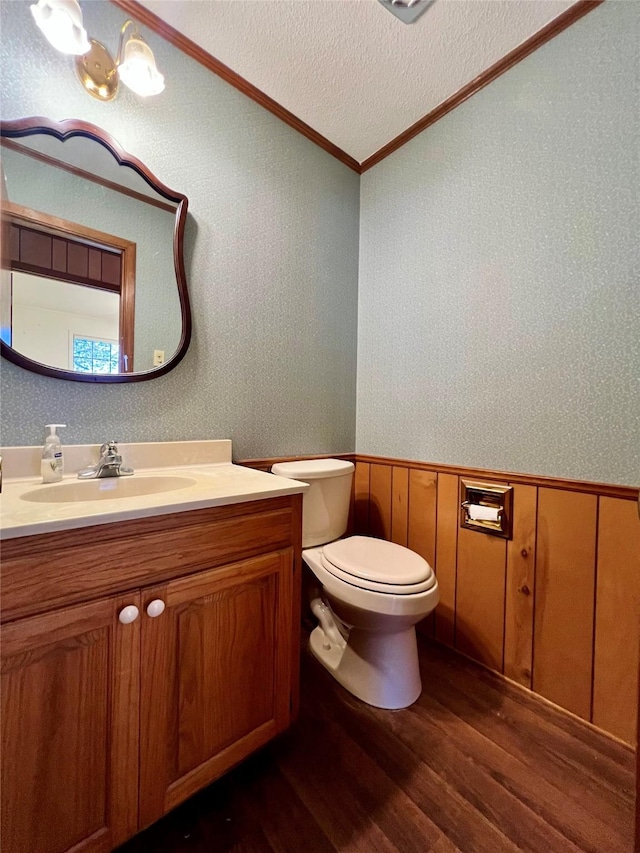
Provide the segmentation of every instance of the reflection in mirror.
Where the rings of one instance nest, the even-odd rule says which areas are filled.
[[[0,295],[2,354],[20,365],[45,374],[82,381],[107,382],[136,381],[165,373],[182,358],[190,340],[190,319],[182,250],[187,198],[165,187],[136,159],[124,153],[111,137],[92,125],[71,121],[55,124],[43,118],[2,123],[2,265]]]
[[[14,271],[12,277],[12,324],[8,331],[13,336],[8,342],[19,352],[36,361],[47,363],[54,367],[92,373],[117,373],[126,365],[121,365],[119,321],[120,296],[114,292]]]

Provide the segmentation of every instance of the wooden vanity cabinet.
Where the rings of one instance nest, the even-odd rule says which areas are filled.
[[[297,709],[301,495],[120,523],[104,529],[98,527],[5,541],[3,549],[2,653],[2,853],[106,853],[215,779],[288,726]],[[135,606],[139,612],[132,622],[122,623],[124,607]]]
[[[3,625],[1,635],[2,677],[2,712],[1,847],[3,853],[43,853],[109,851],[137,831],[138,763],[137,759],[140,661],[139,654],[140,622],[122,626],[117,617],[123,607],[140,601],[130,594],[126,598],[110,597]]]
[[[290,718],[291,610],[292,549],[256,558],[219,570],[207,571],[144,591],[143,601],[162,600],[167,606],[161,617],[143,620],[141,655],[144,665],[141,671],[140,826],[148,825],[275,736],[287,726]]]

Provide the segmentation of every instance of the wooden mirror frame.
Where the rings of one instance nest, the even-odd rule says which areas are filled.
[[[184,234],[188,205],[187,197],[167,187],[139,160],[122,149],[112,136],[102,129],[90,123],[73,119],[56,122],[44,117],[30,117],[26,118],[0,122],[0,136],[12,139],[39,134],[46,134],[63,141],[74,136],[79,136],[94,140],[106,148],[120,165],[133,168],[156,193],[177,204],[173,240],[174,266],[181,310],[182,330],[177,350],[164,364],[146,371],[112,374],[82,373],[48,366],[21,354],[4,342],[0,340],[0,355],[17,365],[38,374],[66,380],[95,383],[123,383],[143,381],[164,375],[177,366],[186,353],[191,339],[192,324],[184,261]]]

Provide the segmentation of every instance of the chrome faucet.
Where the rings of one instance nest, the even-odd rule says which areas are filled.
[[[78,473],[78,479],[89,479],[113,477],[128,476],[134,473],[133,469],[122,464],[122,456],[119,454],[116,442],[112,441],[102,445],[100,449],[100,458],[97,464],[80,470]]]

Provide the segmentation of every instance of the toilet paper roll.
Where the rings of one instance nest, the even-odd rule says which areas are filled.
[[[499,519],[499,515],[500,509],[495,507],[490,507],[472,504],[470,504],[467,508],[469,518],[472,520],[480,520],[497,522]]]

